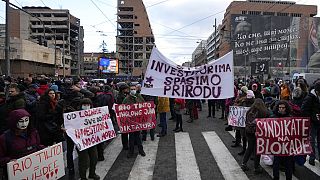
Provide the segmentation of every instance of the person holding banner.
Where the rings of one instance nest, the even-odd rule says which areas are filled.
[[[0,137],[0,167],[3,168],[6,174],[6,164],[10,161],[18,159],[25,156],[33,153],[44,148],[44,146],[40,144],[40,138],[37,130],[29,126],[29,122],[30,114],[24,109],[18,109],[10,112],[7,119],[9,130],[5,131]]]
[[[293,170],[295,161],[294,160],[294,156],[274,156],[273,168],[273,172],[274,180],[279,180],[279,172],[280,164],[282,161],[285,165],[285,170],[286,178],[287,180],[291,180],[292,178]],[[290,106],[287,101],[283,100],[280,100],[276,105],[274,108],[273,113],[273,117],[277,118],[290,117],[291,115],[291,110]]]
[[[139,153],[142,156],[146,156],[145,152],[144,152],[141,138],[140,131],[137,131],[129,133],[129,151],[127,155],[128,159],[129,158],[133,157],[134,151],[134,145],[137,144]],[[130,94],[124,99],[122,104],[133,104],[141,102],[144,102],[144,100],[141,95],[136,93],[136,87],[133,83],[130,87]]]
[[[81,151],[80,151],[77,149],[79,160],[78,158],[79,175],[81,179],[82,180],[87,180],[86,175],[86,174],[88,167],[88,162],[89,164],[89,177],[90,179],[99,180],[100,178],[95,172],[98,159],[97,145],[96,145]],[[80,100],[80,110],[87,110],[93,108],[93,106],[92,102],[89,98],[85,98]]]
[[[248,111],[246,115],[245,125],[245,132],[248,143],[248,147],[245,152],[241,167],[243,171],[247,171],[250,169],[247,167],[247,163],[252,153],[254,153],[254,168],[255,168],[254,172],[257,173],[261,173],[262,171],[261,167],[260,166],[260,155],[256,155],[256,139],[255,135],[256,127],[256,123],[255,119],[258,118],[266,118],[269,116],[269,112],[262,99],[258,98],[259,99],[255,99],[255,101]]]
[[[119,88],[119,91],[116,102],[118,104],[122,104],[125,98],[128,96],[129,92],[129,86],[125,83],[123,84],[121,84]],[[128,133],[123,133],[122,132],[121,137],[123,148],[123,150],[127,150],[129,149],[128,140]]]

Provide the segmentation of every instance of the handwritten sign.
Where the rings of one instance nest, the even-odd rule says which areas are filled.
[[[188,99],[226,99],[234,96],[233,88],[234,86],[233,81],[234,77],[233,72],[233,53],[231,52],[220,58],[207,64],[195,67],[184,67],[176,64],[165,57],[155,48],[153,48],[148,65],[141,92],[141,94],[145,94],[155,96]]]
[[[229,109],[228,121],[228,125],[234,126],[237,127],[245,127],[246,114],[249,109],[250,109],[249,107],[235,106],[230,106]]]
[[[155,106],[153,102],[141,102],[143,103],[129,104],[119,104],[115,105],[115,109],[118,123],[120,130],[122,133],[126,133],[144,130],[153,129],[157,126],[156,125]]]
[[[312,149],[310,143],[309,135],[310,131],[310,118],[289,117],[287,118],[276,118],[256,119],[257,123],[256,129],[257,145],[257,154],[276,155],[282,156],[303,155],[312,154]]]
[[[77,111],[64,114],[64,122],[67,134],[74,142],[77,146],[77,148],[81,151],[88,148],[100,143],[116,137],[116,135],[110,116],[109,111],[107,106],[102,107],[94,108],[93,109]]]
[[[12,161],[7,164],[8,176],[8,180],[18,180],[16,179],[23,180],[52,180],[62,178],[65,174],[65,169],[63,156],[63,152],[62,143],[60,143],[49,147],[42,150],[21,158],[15,161]]]

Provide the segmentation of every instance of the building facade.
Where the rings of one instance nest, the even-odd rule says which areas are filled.
[[[248,0],[246,1],[232,1],[226,10],[220,30],[221,38],[221,43],[218,52],[221,57],[233,49],[234,50],[235,75],[248,75],[254,71],[250,66],[252,62],[262,61],[268,64],[270,69],[264,74],[270,74],[273,76],[278,76],[281,69],[282,75],[287,74],[292,74],[295,70],[290,68],[295,62],[291,62],[292,53],[296,54],[295,56],[302,56],[301,48],[293,47],[295,46],[308,38],[306,34],[310,31],[312,20],[304,20],[317,15],[317,6],[311,5],[296,4],[295,2],[291,1],[261,0]],[[269,54],[269,58],[262,58],[258,57],[264,52],[257,48],[265,49]],[[273,58],[274,54],[278,54],[280,53],[287,54],[286,56],[282,55],[283,58]],[[281,26],[286,23],[287,27],[280,29],[276,26]],[[279,46],[284,46],[285,48],[280,49],[276,48]],[[235,49],[241,47],[241,53]],[[265,29],[258,32],[258,28]],[[266,19],[264,23],[260,22],[264,19]],[[252,38],[249,42],[244,39],[249,39]],[[293,60],[297,62],[301,60]],[[297,35],[298,38],[293,38]],[[279,44],[282,40],[282,45]]]
[[[155,42],[154,36],[152,31],[147,12],[142,0],[118,0],[117,23],[117,28],[116,47],[117,57],[119,60],[119,76],[131,76],[140,77],[144,75],[151,52]]]
[[[206,40],[202,40],[196,43],[200,43],[198,45],[192,54],[192,64],[196,65],[194,66],[199,66],[207,63],[208,62],[207,59],[207,42]]]
[[[219,29],[220,29],[220,26],[218,26],[216,30],[208,37],[207,42],[206,48],[207,56],[207,62],[213,61],[215,59],[219,58],[219,50],[218,52],[220,45],[220,37],[221,37]]]
[[[80,75],[81,73],[82,58],[84,43],[83,39],[84,35],[84,31],[82,26],[80,24],[80,19],[77,18],[70,14],[69,10],[65,9],[51,9],[48,7],[23,7],[22,9],[26,11],[32,15],[32,16],[24,12],[17,9],[10,8],[10,20],[9,27],[11,31],[9,33],[10,37],[14,37],[19,38],[23,40],[29,40],[37,43],[40,45],[49,47],[55,49],[55,48],[62,51],[64,56],[64,63],[71,66],[65,66],[65,72],[70,72],[70,75]],[[60,68],[56,66],[57,70],[55,71],[60,72]]]

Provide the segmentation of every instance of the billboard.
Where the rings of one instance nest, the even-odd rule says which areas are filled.
[[[234,65],[239,67],[242,66],[248,66],[253,62],[267,62],[270,67],[282,68],[289,67],[293,67],[293,69],[304,69],[306,68],[318,70],[320,67],[320,52],[319,48],[320,44],[320,18],[306,17],[276,16],[260,15],[239,15],[231,15],[231,39],[234,52]]]
[[[103,74],[114,73],[118,73],[119,66],[118,65],[118,60],[116,59],[112,59],[104,57],[100,57],[98,62],[99,72]]]

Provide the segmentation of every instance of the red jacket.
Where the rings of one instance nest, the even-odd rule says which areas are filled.
[[[42,96],[45,92],[48,88],[49,90],[49,85],[40,85],[40,87],[36,90],[39,95]]]

